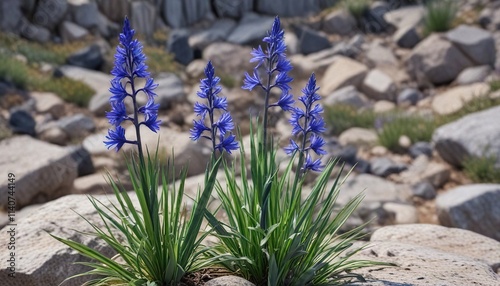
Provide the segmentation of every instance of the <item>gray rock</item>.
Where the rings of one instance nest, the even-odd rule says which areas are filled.
[[[392,174],[396,174],[401,172],[407,169],[407,167],[405,164],[397,163],[388,158],[384,157],[379,157],[381,158],[375,158],[370,161],[371,169],[371,173],[377,176],[384,177],[386,177]]]
[[[342,186],[342,190],[339,196],[339,203],[343,204],[360,193],[364,194],[364,199],[361,205],[365,205],[376,202],[390,202],[405,203],[410,202],[411,192],[408,186],[397,184],[382,178],[368,174],[362,174],[354,176],[354,175],[349,176]]]
[[[404,26],[399,28],[394,34],[393,36],[393,40],[398,46],[403,48],[410,49],[414,48],[421,40],[421,38],[418,32],[416,27],[412,25],[407,25],[409,26]]]
[[[21,134],[26,134],[32,136],[36,135],[35,127],[36,123],[34,119],[31,114],[24,110],[20,109],[13,111],[10,115],[9,120],[9,124],[10,128],[14,133]]]
[[[349,13],[343,9],[339,9],[334,11],[333,11],[326,16],[323,20],[323,30],[328,33],[343,35],[348,35],[354,32],[356,28],[356,19]]]
[[[426,200],[433,200],[436,196],[436,191],[433,185],[427,181],[423,181],[412,186],[411,189],[414,196],[419,197]]]
[[[492,70],[491,66],[485,65],[481,65],[483,66],[479,66],[467,68],[462,71],[457,77],[455,81],[458,85],[468,85],[474,83],[481,82],[485,81],[487,77],[491,74]]]
[[[130,15],[130,2],[121,0],[101,0],[97,2],[100,11],[102,12],[105,17],[113,22],[118,23],[123,23],[125,15]]]
[[[208,286],[254,286],[256,285],[243,278],[236,276],[221,276],[223,277],[219,277],[209,280],[203,285]]]
[[[118,34],[120,30],[120,26],[117,24],[111,21],[103,14],[99,11],[97,15],[98,17],[98,30],[101,36],[105,38],[109,38]]]
[[[194,34],[189,37],[189,45],[193,48],[202,50],[212,43],[220,41],[225,41],[227,37],[236,26],[236,22],[231,19],[219,19],[214,22],[210,28],[201,31]]]
[[[90,1],[77,1],[74,3],[72,3],[76,1],[68,1],[69,5],[69,9],[70,9],[73,22],[82,27],[86,29],[91,29],[96,28],[99,24],[99,10],[96,2]]]
[[[428,224],[408,224],[410,225],[387,226],[376,230],[372,235],[370,241],[375,243],[382,242],[401,242],[428,247],[441,251],[451,253],[485,262],[496,272],[500,266],[500,242],[494,240],[471,231],[460,229]]]
[[[91,261],[49,235],[50,234],[75,241],[91,247],[109,258],[115,254],[110,247],[99,238],[82,234],[82,232],[90,232],[94,230],[80,215],[88,219],[99,226],[103,227],[94,208],[85,195],[70,195],[42,205],[17,221],[16,248],[16,258],[19,262],[16,266],[16,276],[12,285],[28,285],[33,286],[58,285],[68,277],[88,271],[89,267],[74,263]],[[63,284],[70,286],[82,285],[92,277],[79,277],[68,281]],[[0,273],[4,277],[8,276],[7,259],[2,259]],[[109,206],[108,197],[98,195],[97,199],[101,200],[105,205]],[[7,248],[7,239],[0,243],[2,248]],[[9,230],[7,225],[1,232]]]
[[[437,34],[432,34],[416,46],[412,51],[406,62],[407,69],[409,73],[418,83],[422,85],[430,83],[435,84],[445,84],[453,81],[462,70],[473,65],[471,61],[457,48],[453,44]]]
[[[35,25],[29,22],[26,18],[22,17],[21,21],[20,30],[20,34],[26,39],[42,43],[46,43],[50,40],[51,34],[49,30],[49,29],[39,25]]]
[[[491,33],[485,30],[465,25],[461,25],[446,34],[446,37],[477,65],[487,65],[494,66],[496,59],[496,50],[494,40]]]
[[[283,17],[304,16],[310,14],[319,12],[319,4],[317,1],[301,0],[295,0],[292,6],[287,0],[277,0],[273,1],[261,0],[256,0],[256,10],[261,13],[271,15],[279,15]]]
[[[438,212],[438,217],[441,224],[445,226],[454,227],[470,230],[500,241],[500,233],[497,226],[500,225],[500,185],[496,184],[474,184],[472,185],[465,185],[449,190],[445,193],[438,195],[436,201],[436,205]]]
[[[109,187],[109,182],[107,182],[106,176],[102,174],[98,173],[94,174],[78,177],[80,178],[75,179],[73,186],[72,194],[84,194],[88,195],[89,194],[93,195],[100,194],[105,194]]]
[[[398,62],[391,49],[384,46],[379,42],[372,42],[368,47],[366,54],[366,59],[370,65],[377,67],[380,66],[397,66]]]
[[[69,6],[66,0],[39,0],[36,6],[33,17],[33,24],[41,26],[50,30],[53,30],[64,18]]]
[[[54,118],[59,118],[64,115],[64,101],[54,93],[46,92],[30,92],[30,96],[35,99],[36,103],[35,108],[37,112],[43,114],[48,113]]]
[[[93,95],[89,102],[89,103],[88,107],[90,112],[97,116],[105,116],[106,112],[106,111],[110,111],[111,109],[109,101],[110,96],[109,92],[105,93],[97,93]]]
[[[52,127],[44,128],[38,132],[38,136],[37,137],[41,140],[50,143],[62,146],[64,146],[68,143],[69,139],[68,135],[60,128],[56,126],[50,126]]]
[[[157,15],[156,7],[152,4],[148,2],[144,1],[132,1],[131,4],[131,9],[132,13],[131,20],[131,24],[134,29],[138,35],[145,36],[147,39],[151,37],[155,31],[155,22]]]
[[[184,27],[187,25],[185,17],[182,11],[184,9],[182,0],[166,0],[168,1],[164,1],[162,13],[166,23],[170,26],[175,29]]]
[[[21,19],[23,18],[23,14],[21,10],[21,1],[17,0],[5,0],[0,2],[0,29],[3,31],[8,32],[19,35],[20,33]]]
[[[353,127],[346,130],[340,134],[339,139],[339,143],[345,146],[350,145],[361,147],[368,147],[375,146],[378,141],[378,136],[374,130],[356,127]]]
[[[419,5],[414,5],[416,6],[412,6],[404,7],[399,9],[395,9],[384,14],[384,20],[388,23],[398,28],[410,26],[414,27],[421,23],[424,17],[425,13],[425,8]]]
[[[479,24],[483,29],[487,29],[488,27],[492,22],[493,11],[491,8],[487,7],[483,9],[482,10],[479,15],[477,20]]]
[[[403,224],[411,224],[419,222],[418,216],[418,212],[415,206],[408,204],[388,202],[383,204],[382,209],[388,213],[383,216],[393,218],[392,220],[384,223],[381,225],[396,224],[396,225]]]
[[[213,2],[213,6],[217,15],[220,17],[227,17],[238,18],[247,12],[254,10],[254,1],[250,0],[216,0]]]
[[[449,166],[441,163],[435,162],[430,162],[428,156],[422,155],[415,159],[406,171],[400,173],[400,177],[403,182],[413,185],[420,182],[425,181],[429,182],[436,188],[440,188],[449,180],[450,176],[451,170]]]
[[[332,47],[326,35],[320,32],[315,31],[307,27],[303,26],[297,26],[295,30],[299,43],[300,48],[299,49],[301,53],[306,55],[320,51]]]
[[[203,52],[203,59],[207,61],[211,60],[213,64],[216,68],[216,72],[219,74],[221,72],[229,74],[241,74],[245,71],[249,71],[253,69],[255,63],[250,63],[251,55],[251,48],[247,47],[243,47],[239,45],[221,42],[210,44]]]
[[[397,97],[397,101],[398,105],[416,105],[418,101],[420,101],[423,97],[423,95],[419,90],[411,88],[406,88],[400,92]]]
[[[103,63],[104,59],[101,49],[96,43],[91,45],[83,48],[79,50],[68,56],[67,60],[67,64],[84,68],[94,70],[99,70]]]
[[[432,100],[431,105],[433,110],[437,113],[441,115],[446,115],[451,114],[457,112],[463,108],[467,103],[475,99],[475,98],[487,96],[490,89],[489,84],[483,82],[467,85],[461,86],[457,86],[449,89],[444,92],[437,94]]]
[[[91,156],[91,155],[84,147],[80,146],[72,146],[68,148],[71,150],[70,156],[77,164],[78,177],[85,176],[90,174],[94,174],[95,170]]]
[[[500,280],[497,274],[493,272],[490,266],[484,262],[471,258],[465,257],[461,255],[438,250],[430,247],[411,244],[405,242],[383,241],[378,241],[370,247],[362,251],[353,258],[392,263],[397,265],[394,267],[382,267],[378,266],[356,270],[354,273],[363,275],[369,283],[352,283],[346,285],[353,286],[375,285],[398,286],[414,285],[416,286],[433,285],[447,286],[466,285],[479,285],[484,286],[497,285]]]
[[[78,138],[83,136],[87,134],[94,131],[96,127],[94,122],[92,118],[81,114],[75,114],[77,115],[62,117],[58,122],[59,127],[65,132],[72,138]]]
[[[372,99],[378,100],[382,100],[395,101],[397,89],[395,84],[391,78],[387,75],[378,69],[374,69],[368,72],[363,81],[361,88],[364,94],[368,97]]]
[[[211,14],[211,6],[209,2],[208,1],[200,0],[183,0],[186,23],[189,25],[197,22]],[[173,1],[171,0],[167,0],[167,2],[169,1]],[[178,11],[174,12],[178,13]]]
[[[341,104],[350,106],[359,109],[368,108],[371,104],[369,99],[365,95],[361,93],[354,86],[350,85],[339,89],[327,96],[323,100],[323,105],[327,106],[331,106],[337,104]]]
[[[329,94],[334,91],[338,89],[346,86],[353,85],[359,88],[369,69],[364,65],[356,61],[343,56],[335,56],[332,63],[328,67],[323,76],[321,80],[321,89],[319,92],[323,94]]]
[[[428,142],[416,142],[416,143],[410,146],[409,150],[408,150],[410,155],[412,158],[416,158],[421,155],[425,155],[428,157],[432,157],[432,150],[433,152],[432,144],[431,144]]]
[[[107,134],[108,133],[104,134],[101,133],[97,134],[93,134],[88,136],[84,139],[82,143],[82,147],[86,150],[92,155],[100,155],[109,154],[109,150],[108,150],[103,142],[107,140],[106,138]]]
[[[461,166],[464,159],[470,156],[476,157],[493,156],[496,160],[496,167],[500,168],[500,158],[497,150],[500,150],[500,127],[498,123],[500,119],[500,107],[497,106],[483,111],[470,114],[458,120],[442,126],[434,132],[432,140],[436,149],[442,158],[449,163],[455,166]]]
[[[227,38],[228,42],[240,45],[246,45],[256,43],[261,44],[262,39],[267,35],[267,31],[271,29],[274,21],[274,17],[265,16],[261,16],[257,14],[248,12],[244,15],[234,30],[231,32]]]
[[[179,102],[185,99],[186,95],[184,91],[183,81],[177,75],[173,74],[161,73],[155,78],[155,82],[159,85],[155,90],[155,91],[158,96],[156,100],[155,99],[156,103],[160,104],[160,109],[169,109],[174,102]]]
[[[16,177],[16,207],[19,208],[31,204],[44,202],[61,196],[67,194],[77,175],[77,166],[75,161],[70,157],[70,151],[61,147],[40,141],[27,136],[17,136],[0,141],[0,145],[3,155],[0,159],[0,170],[3,174],[14,173]],[[7,192],[0,192],[1,206],[6,207],[7,201]],[[7,182],[5,179],[0,186],[3,190],[7,189]]]
[[[188,42],[189,36],[189,32],[183,29],[181,30],[175,30],[170,33],[167,45],[167,50],[174,55],[174,59],[181,64],[186,65],[190,63],[194,58],[194,51],[190,46]]]
[[[80,40],[89,35],[89,31],[82,27],[74,23],[67,21],[63,21],[60,26],[59,28],[59,32],[63,40],[63,41],[68,42],[77,41],[75,40]]]

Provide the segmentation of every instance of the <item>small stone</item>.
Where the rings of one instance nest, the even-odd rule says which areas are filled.
[[[418,217],[418,211],[413,205],[397,203],[388,202],[383,205],[383,209],[388,212],[394,214],[394,224],[410,224],[419,222]]]
[[[491,66],[486,65],[481,66],[472,67],[464,69],[459,75],[458,75],[456,80],[454,81],[459,85],[469,85],[474,83],[481,82],[485,81],[487,77],[491,74],[492,70]]]
[[[101,155],[109,153],[109,150],[108,150],[103,142],[107,140],[106,138],[107,134],[93,134],[88,136],[83,140],[82,145],[84,149],[88,151],[91,155]]]
[[[189,36],[189,31],[182,29],[171,31],[167,45],[167,50],[173,54],[176,61],[184,65],[189,64],[194,58],[194,51],[190,46],[188,42]]]
[[[471,26],[461,25],[446,33],[446,37],[454,44],[477,65],[487,65],[494,66],[496,59],[496,52],[495,43],[491,33],[485,30]]]
[[[328,14],[323,20],[323,30],[328,33],[337,34],[344,36],[348,35],[354,32],[356,28],[356,19],[349,13],[343,9],[338,9]]]
[[[362,83],[361,90],[370,98],[377,100],[382,100],[393,101],[395,100],[397,88],[394,82],[388,75],[381,71],[377,69],[373,69],[367,74]]]
[[[83,39],[84,38],[89,35],[89,31],[82,27],[74,23],[67,21],[65,21],[60,25],[59,32],[64,42],[70,42]]]
[[[64,131],[72,138],[77,138],[94,131],[96,127],[94,122],[92,118],[81,114],[76,114],[78,115],[69,116],[61,118],[58,122],[59,127]]]
[[[36,136],[36,131],[35,129],[36,123],[34,119],[31,114],[24,110],[20,109],[14,111],[10,114],[9,123],[10,127],[14,133],[22,134],[26,134],[32,136]]]
[[[77,51],[70,55],[67,59],[67,64],[93,70],[99,70],[104,62],[104,59],[102,54],[101,49],[96,43],[91,45]]]
[[[375,103],[373,106],[373,111],[376,113],[387,113],[395,109],[396,107],[395,103],[385,100],[380,100],[376,102]]]
[[[327,37],[324,33],[318,32],[307,27],[303,26],[298,26],[295,30],[297,37],[299,41],[300,51],[302,54],[306,55],[320,51],[332,47]]]
[[[51,114],[55,119],[59,118],[64,115],[64,101],[54,93],[46,92],[30,92],[30,96],[35,99],[36,103],[35,108],[38,113],[47,113]]]
[[[102,194],[111,191],[111,188],[109,184],[106,179],[106,176],[102,174],[92,174],[90,175],[82,176],[76,179],[75,180],[73,186],[72,194]]]
[[[432,150],[433,152],[432,144],[428,142],[416,142],[416,143],[411,146],[410,145],[409,151],[408,149],[410,155],[412,158],[416,158],[421,155],[425,155],[428,157],[432,157]]]
[[[70,155],[73,160],[77,163],[78,177],[85,176],[90,174],[94,174],[95,170],[91,156],[91,155],[86,149],[81,146],[71,146],[73,147],[69,147],[71,151]]]
[[[408,136],[404,135],[402,135],[398,140],[398,142],[399,146],[405,149],[408,149],[411,145],[412,144],[411,140]]]
[[[321,80],[321,88],[319,92],[325,94],[329,94],[334,91],[340,88],[347,86],[352,85],[359,88],[363,80],[369,69],[364,65],[356,61],[346,57],[342,56],[335,56],[332,63],[328,67],[323,76]]]
[[[392,174],[396,174],[401,172],[407,169],[407,166],[403,164],[397,163],[396,163],[388,158],[384,157],[380,157],[382,158],[375,158],[370,161],[371,169],[371,173],[377,176],[384,177],[386,177]]]
[[[339,89],[327,96],[323,100],[323,104],[326,106],[332,106],[336,104],[340,104],[347,105],[353,107],[357,109],[361,109],[370,107],[371,103],[369,99],[363,94],[357,90],[355,86],[350,85]]]
[[[67,134],[60,128],[56,126],[56,127],[49,128],[40,132],[37,136],[42,140],[51,143],[63,146],[67,144],[69,139]]]
[[[368,147],[375,146],[378,141],[378,137],[375,131],[368,129],[361,128],[357,127],[353,127],[345,131],[340,134],[339,139],[340,144],[345,145],[343,146],[351,145],[359,147]]]
[[[256,285],[243,278],[237,276],[233,276],[231,275],[229,276],[224,276],[218,277],[208,281],[203,285],[207,286],[254,286]]]
[[[425,181],[415,184],[411,187],[412,192],[414,196],[422,198],[426,200],[433,200],[436,196],[436,191],[433,185],[427,181]]]

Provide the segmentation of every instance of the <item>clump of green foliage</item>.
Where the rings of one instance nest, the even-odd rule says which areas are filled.
[[[411,142],[424,141],[430,141],[434,131],[437,126],[435,121],[416,115],[405,116],[397,115],[383,126],[378,135],[380,144],[395,152],[400,152],[404,151],[399,144],[400,137],[404,135],[410,138]]]
[[[161,72],[168,72],[175,73],[179,71],[179,66],[174,60],[172,54],[166,52],[164,47],[151,46],[145,45],[143,50],[147,54],[148,62],[147,60],[149,71],[154,74],[157,74]]]
[[[369,8],[372,1],[370,0],[343,0],[343,4],[346,9],[352,16],[358,20],[360,20],[363,16],[363,15],[368,9]]]
[[[424,18],[424,34],[427,35],[431,34],[433,32],[444,32],[450,30],[455,19],[457,14],[458,8],[456,2],[452,0],[436,0],[432,1],[427,1],[426,6],[426,15]]]
[[[463,163],[463,169],[466,176],[476,183],[500,183],[500,168],[495,166],[497,159],[493,156],[487,156],[477,157],[469,156]]]
[[[377,115],[371,110],[358,110],[355,108],[348,105],[340,104],[336,104],[329,107],[325,107],[325,120],[329,129],[329,133],[332,135],[339,135],[344,131],[352,127],[373,128]]]
[[[494,80],[489,83],[490,87],[490,91],[493,92],[500,90],[500,80]]]
[[[26,87],[28,81],[28,77],[29,69],[25,64],[20,61],[8,56],[1,52],[0,53],[0,80],[11,83],[17,87],[22,89]]]

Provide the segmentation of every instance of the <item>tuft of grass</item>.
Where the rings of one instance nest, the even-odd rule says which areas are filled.
[[[424,34],[427,35],[431,34],[433,32],[444,32],[450,30],[455,19],[458,11],[458,7],[455,1],[451,0],[435,0],[431,1],[427,1],[426,6],[426,15],[424,18]]]
[[[494,80],[489,83],[490,87],[490,91],[493,92],[500,90],[500,80]]]
[[[466,115],[500,105],[500,98],[491,98],[488,96],[484,96],[482,97],[477,97],[472,100],[466,104],[463,108],[456,112],[448,115],[442,116],[436,118],[437,125],[440,126],[459,119]]]
[[[377,116],[372,110],[366,110],[360,111],[350,106],[341,104],[337,104],[331,107],[325,107],[325,121],[331,135],[339,135],[344,131],[352,127],[373,128],[376,120]]]
[[[221,85],[230,89],[235,88],[237,85],[237,79],[235,79],[232,75],[228,74],[221,73],[220,76],[220,83]]]
[[[147,61],[148,69],[151,73],[156,74],[163,72],[167,72],[176,73],[180,70],[178,65],[173,59],[172,54],[168,53],[165,49],[161,47],[149,46],[144,46],[143,50],[147,57]]]
[[[466,176],[476,183],[500,183],[500,168],[495,167],[496,159],[494,156],[490,156],[474,157],[471,156],[466,159],[463,164],[464,172]]]
[[[370,0],[343,0],[343,4],[345,8],[355,19],[359,20],[363,17],[364,13],[368,10],[372,1]]]
[[[27,66],[22,62],[12,58],[5,54],[0,52],[0,80],[11,83],[18,88],[23,89],[26,87],[28,80],[28,76],[29,70]]]
[[[394,152],[400,152],[405,151],[399,145],[399,138],[404,135],[408,136],[411,140],[411,142],[424,141],[430,141],[433,133],[437,126],[436,121],[416,115],[405,116],[397,115],[393,118],[390,121],[384,125],[379,133],[379,143],[383,146]]]

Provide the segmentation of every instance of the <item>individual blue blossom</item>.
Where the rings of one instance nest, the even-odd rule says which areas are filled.
[[[299,101],[304,105],[304,109],[296,107],[292,109],[292,114],[289,121],[292,126],[292,135],[299,136],[302,140],[302,144],[300,145],[292,139],[289,145],[284,149],[287,154],[292,154],[296,152],[300,152],[302,156],[306,156],[302,169],[304,172],[308,170],[317,171],[321,170],[321,159],[312,160],[310,153],[311,150],[318,155],[325,155],[326,151],[323,149],[325,142],[321,135],[326,130],[324,120],[321,115],[324,109],[316,102],[320,100],[320,97],[318,93],[319,87],[316,87],[316,80],[314,72],[310,77],[306,85],[302,90],[303,95],[299,97]]]
[[[194,112],[201,119],[193,121],[193,127],[190,131],[190,138],[195,141],[204,138],[212,142],[213,152],[217,151],[221,152],[225,151],[231,154],[231,151],[239,148],[236,137],[230,133],[234,128],[233,120],[229,112],[227,112],[227,98],[218,96],[222,89],[219,84],[220,78],[215,75],[215,69],[210,60],[204,71],[206,78],[200,81],[200,91],[196,92],[200,98],[205,99],[206,103],[195,102],[194,107]],[[217,120],[215,118],[217,109],[220,114]],[[208,119],[206,118],[208,114]]]
[[[129,20],[126,18],[124,22],[123,29],[119,36],[120,42],[116,49],[114,65],[111,73],[114,77],[111,81],[111,86],[109,90],[111,94],[110,100],[111,110],[105,114],[109,121],[117,129],[108,131],[107,141],[104,142],[108,148],[115,147],[117,152],[125,144],[137,144],[140,154],[142,154],[142,149],[141,142],[135,141],[130,141],[125,138],[125,129],[120,125],[125,121],[131,121],[136,128],[136,133],[140,132],[139,125],[144,125],[154,132],[158,132],[161,120],[157,120],[159,105],[154,102],[156,95],[155,90],[158,86],[150,76],[146,62],[146,57],[143,52],[142,44],[136,39],[134,39],[135,32],[130,26]],[[130,97],[132,101],[133,111],[132,115],[127,114],[125,100]],[[148,98],[147,103],[143,106],[139,107],[137,97],[139,95],[144,95]],[[143,87],[139,88],[135,85],[138,78],[146,79]],[[136,134],[137,138],[140,138],[140,134]]]
[[[266,110],[270,107],[275,106],[279,106],[285,111],[291,110],[293,103],[293,97],[289,93],[291,88],[289,84],[293,79],[287,73],[291,71],[292,66],[286,56],[286,46],[284,42],[284,32],[281,28],[279,17],[276,17],[272,27],[267,36],[262,40],[268,45],[264,51],[261,46],[252,50],[252,59],[249,61],[258,63],[251,74],[245,73],[243,89],[251,90],[260,86],[266,93],[266,101],[267,103],[272,88],[278,88],[282,91],[280,98],[277,103],[266,105]],[[260,74],[262,71],[262,66],[266,74]],[[263,82],[262,78],[266,78]]]

